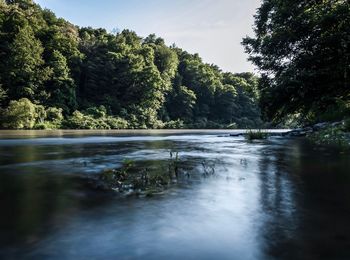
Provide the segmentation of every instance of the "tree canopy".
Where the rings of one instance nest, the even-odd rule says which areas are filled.
[[[320,115],[324,115],[327,111],[349,111],[350,101],[349,78],[350,56],[350,2],[345,0],[325,0],[321,1],[297,0],[264,0],[255,17],[255,37],[246,37],[243,41],[246,51],[250,56],[250,60],[260,69],[262,76],[259,85],[261,100],[261,106],[265,116],[278,122],[289,116],[298,116],[306,120],[320,120]],[[342,116],[342,113],[333,116]]]
[[[203,62],[198,54],[191,54],[173,45],[168,47],[162,38],[152,34],[144,38],[129,30],[124,30],[115,34],[109,33],[104,29],[81,28],[55,16],[50,10],[43,9],[31,0],[0,0],[0,104],[2,108],[2,127],[19,128],[45,127],[45,121],[50,126],[74,128],[147,128],[180,127],[206,128],[215,127],[256,127],[261,125],[260,112],[257,102],[259,96],[256,91],[258,79],[255,75],[249,73],[235,74],[222,72],[217,66]],[[28,116],[30,123],[9,124],[9,118],[13,118],[18,114],[21,119],[23,114],[12,112],[29,105],[42,107],[46,114]]]

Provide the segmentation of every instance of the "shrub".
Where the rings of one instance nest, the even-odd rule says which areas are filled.
[[[61,123],[64,118],[62,112],[63,112],[62,108],[50,107],[46,110],[47,119],[50,121],[58,123]]]
[[[165,122],[164,127],[166,129],[180,129],[184,128],[184,122],[182,120],[178,119],[176,120]]]
[[[319,145],[331,145],[345,147],[350,147],[349,141],[346,136],[344,132],[339,128],[336,128],[332,127],[321,131],[315,132],[309,135],[308,134],[308,139],[315,143]]]
[[[117,117],[112,117],[110,116],[105,119],[107,124],[108,124],[111,129],[127,129],[129,126],[128,122],[125,119]]]
[[[3,117],[4,117],[3,122],[3,127],[7,128],[18,129],[29,129],[33,128],[36,121],[37,117],[36,105],[32,103],[29,99],[25,98],[23,98],[17,101],[11,101],[7,109],[5,109]]]
[[[64,123],[64,127],[74,129],[125,129],[129,126],[128,122],[124,119],[117,117],[107,116],[109,117],[100,117],[96,118],[90,115],[91,114],[87,115],[82,113],[78,111],[75,111]]]
[[[96,107],[92,107],[88,108],[85,112],[86,112],[86,114],[93,116],[95,118],[102,118],[106,117],[107,113],[107,111],[105,107],[101,105],[102,106]]]
[[[72,115],[73,116],[68,117],[68,118],[64,123],[64,127],[72,129],[95,129],[96,127],[96,123],[94,118],[90,116],[87,116],[82,113],[79,111],[74,111]]]

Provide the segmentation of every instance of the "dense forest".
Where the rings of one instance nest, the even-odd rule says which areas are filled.
[[[266,119],[277,123],[286,122],[305,124],[316,122],[341,120],[350,116],[350,87],[349,83],[350,55],[350,2],[346,0],[264,0],[255,16],[255,37],[245,37],[243,43],[252,61],[261,72],[261,77],[258,87],[260,95],[260,106]]]
[[[261,119],[279,126],[294,126],[323,121],[335,121],[350,117],[350,100],[349,79],[350,57],[350,3],[344,0],[309,1],[303,0],[263,0],[255,16],[254,37],[245,37],[242,42],[251,62],[259,69],[260,77],[250,73],[238,73],[222,72],[216,65],[204,63],[198,54],[191,54],[174,45],[168,47],[162,39],[153,34],[143,38],[128,29],[115,34],[109,33],[104,29],[80,28],[57,16],[49,10],[43,9],[31,0],[0,0],[0,127],[14,129],[49,129],[57,128],[98,129],[153,128],[250,128],[266,126]]]
[[[53,12],[42,8],[31,0],[0,0],[0,87],[1,127],[12,129],[47,129],[62,128],[85,129],[160,128],[249,128],[261,126],[258,84],[259,80],[253,73],[224,73],[215,65],[204,63],[198,54],[191,54],[173,45],[168,47],[162,39],[153,34],[143,38],[132,31],[126,30],[116,34],[109,33],[104,29],[80,28],[61,18],[57,18]]]

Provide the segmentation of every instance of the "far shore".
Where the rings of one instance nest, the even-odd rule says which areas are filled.
[[[129,135],[158,135],[181,134],[218,134],[222,135],[224,134],[231,135],[229,134],[237,135],[245,133],[249,129],[131,129],[109,130],[83,130],[78,129],[74,130],[0,130],[0,138],[7,138],[28,137],[35,137],[72,136],[105,135],[118,135],[122,136]],[[291,129],[264,129],[263,131],[270,133],[282,134],[291,131]]]

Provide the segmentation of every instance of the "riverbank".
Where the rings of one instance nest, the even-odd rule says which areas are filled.
[[[138,130],[132,129],[134,130],[0,130],[0,138],[23,138],[58,137],[81,136],[122,136],[129,135],[133,136],[146,135],[172,135],[195,134],[205,134],[226,135],[237,136],[245,134],[248,130],[244,129],[180,129],[176,130],[172,129],[167,129],[145,130],[142,129]],[[271,134],[283,134],[287,133],[291,131],[290,129],[267,129],[263,130]]]
[[[297,137],[305,136],[311,141],[317,145],[327,145],[338,146],[346,149],[350,148],[350,120],[342,120],[344,121],[332,122],[323,122],[316,124],[312,126],[308,126],[303,128],[295,129],[286,134]]]

